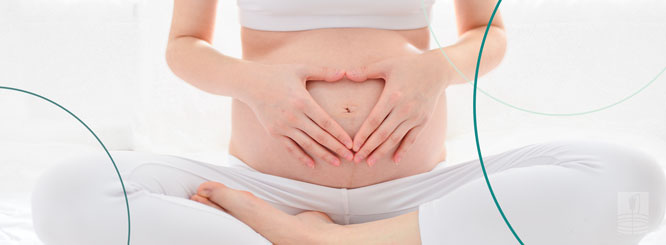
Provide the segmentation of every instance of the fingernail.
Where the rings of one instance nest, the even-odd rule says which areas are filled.
[[[345,142],[344,143],[346,148],[348,149],[352,149],[353,147],[353,142],[350,140],[345,140]]]
[[[362,159],[359,154],[356,154],[353,159],[355,163],[360,163],[360,162]]]
[[[375,158],[371,156],[372,157],[367,158],[367,160],[366,160],[369,166],[372,167],[374,165],[376,160],[375,159]]]
[[[345,159],[349,161],[352,161],[353,157],[353,154],[350,152],[346,152],[344,155]]]
[[[338,166],[340,166],[340,160],[338,158],[332,157],[332,159],[330,161],[333,165]]]
[[[206,197],[210,197],[211,190],[207,188],[205,188],[201,190],[199,194],[202,196]]]

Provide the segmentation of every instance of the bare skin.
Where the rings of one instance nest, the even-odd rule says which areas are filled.
[[[410,151],[403,155],[400,163],[393,162],[391,153],[379,157],[372,166],[342,158],[339,166],[327,162],[325,158],[314,152],[315,168],[308,168],[286,151],[279,139],[272,140],[262,127],[258,114],[254,113],[252,107],[238,100],[232,101],[232,132],[229,152],[260,172],[325,186],[352,188],[361,187],[428,171],[445,159],[446,107],[445,94],[442,92],[433,97],[438,100],[429,122],[422,131],[423,137],[416,139]],[[246,50],[244,58],[251,61],[271,64],[284,63],[303,63],[336,67],[348,71],[363,65],[393,57],[421,55],[423,51],[413,45],[401,35],[387,30],[341,28],[303,31],[266,55],[258,55]],[[349,74],[345,73],[345,78],[332,82],[312,80],[306,82],[306,89],[315,102],[338,124],[351,136],[356,135],[380,98],[386,83],[381,79],[363,79],[361,83],[349,79]],[[246,34],[250,32],[263,36],[275,34],[248,30],[242,30]],[[395,144],[387,150],[394,153],[399,145]],[[347,39],[349,44],[342,44],[340,39]]]
[[[229,152],[259,172],[335,188],[358,188],[429,171],[446,158],[445,138],[446,128],[446,87],[465,82],[449,65],[439,50],[429,50],[429,32],[427,28],[408,30],[391,30],[360,28],[332,28],[287,32],[262,31],[241,27],[243,58],[239,59],[223,55],[211,46],[217,0],[175,0],[174,13],[167,53],[167,62],[175,74],[195,87],[213,94],[232,97],[232,134]],[[342,243],[359,244],[378,243],[419,244],[418,213],[414,212],[391,218],[367,223],[344,226],[334,224],[324,215],[315,211],[292,216],[275,209],[250,193],[232,190],[219,183],[208,182],[201,185],[198,192],[191,199],[228,212],[276,244],[307,243]],[[459,40],[443,49],[466,77],[473,77],[479,46],[495,0],[455,0]],[[499,64],[504,54],[506,44],[501,17],[497,14],[488,34],[480,74],[485,74]],[[206,188],[213,190],[208,194],[201,192]]]
[[[210,46],[213,35],[216,0],[193,1],[176,0],[167,56],[167,60],[174,73],[192,85],[214,94],[232,97],[232,128],[229,152],[260,172],[329,187],[357,188],[429,171],[438,163],[446,159],[445,137],[446,131],[446,87],[464,81],[448,64],[439,50],[429,50],[429,37],[427,28],[408,30],[392,30],[361,28],[330,28],[288,32],[262,31],[241,27],[243,60],[225,56]],[[455,1],[460,41],[444,48],[449,56],[467,77],[472,77],[479,45],[494,5],[492,0]],[[505,40],[500,16],[496,16],[485,46],[481,74],[487,72],[498,64],[504,53]],[[354,71],[365,71],[375,63],[394,59],[397,68],[417,63],[422,64],[402,73],[401,79],[379,78],[365,74],[355,74]],[[381,111],[388,107],[374,108],[384,100],[401,101],[401,97],[420,97],[428,100],[397,103],[395,115],[384,120],[372,116],[374,111]],[[440,82],[432,95],[419,96],[419,92],[434,82]],[[399,120],[414,122],[409,127],[391,132]],[[426,116],[412,115],[409,106],[416,109],[427,108]],[[381,124],[373,135],[367,135],[368,124]],[[354,139],[354,145],[363,145],[355,153],[349,142]],[[398,153],[399,148],[409,145],[407,152]],[[396,154],[401,155],[399,163],[395,163]],[[372,168],[365,160],[372,158]],[[354,161],[348,157],[350,153],[354,154]]]
[[[217,182],[207,182],[200,185],[196,194],[192,196],[191,200],[207,205],[228,213],[247,224],[260,234],[275,244],[421,244],[418,226],[418,211],[412,212],[391,218],[372,222],[342,226],[334,223],[326,214],[315,211],[308,211],[292,216],[278,210],[249,192],[231,189]]]

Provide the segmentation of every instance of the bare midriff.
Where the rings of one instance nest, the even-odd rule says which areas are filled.
[[[446,158],[445,140],[446,126],[446,101],[445,94],[441,93],[433,114],[414,144],[397,165],[392,160],[392,154],[381,157],[371,168],[364,162],[357,164],[340,157],[341,165],[336,167],[314,156],[315,168],[310,168],[290,154],[280,140],[270,136],[247,105],[235,98],[232,103],[232,131],[229,152],[253,168],[264,173],[335,188],[357,188],[429,171]],[[388,30],[357,28],[333,28],[286,32],[260,31],[242,27],[241,32],[244,59],[267,64],[311,64],[343,69],[350,69],[391,57],[419,54],[427,50],[429,37],[427,28],[408,30]],[[306,81],[306,88],[317,103],[353,138],[376,103],[384,87],[384,79],[371,79],[360,83],[344,79],[336,82],[316,81]],[[416,83],[421,81],[410,81]]]

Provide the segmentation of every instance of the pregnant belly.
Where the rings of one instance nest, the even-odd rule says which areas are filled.
[[[375,79],[362,82],[355,82],[345,79],[334,83],[323,81],[307,81],[306,88],[317,103],[333,118],[344,128],[349,135],[353,137],[360,128],[362,124],[378,100],[384,86],[384,81]]]
[[[326,186],[341,188],[352,188],[365,186],[429,171],[439,162],[445,160],[445,151],[444,140],[446,128],[446,99],[441,97],[433,115],[412,148],[396,166],[391,160],[391,155],[382,156],[372,168],[363,163],[357,164],[341,158],[342,164],[337,167],[315,157],[316,168],[311,169],[290,155],[279,140],[272,138],[260,124],[250,108],[238,100],[232,101],[232,134],[229,152],[260,172]],[[389,35],[391,31],[381,31],[370,36],[364,36],[366,32],[355,33],[354,38],[364,37],[357,40],[354,45],[343,45],[338,42],[330,42],[347,33],[327,29],[324,34],[320,33],[309,34],[274,50],[267,56],[245,58],[251,60],[268,63],[305,63],[330,66],[338,68],[350,68],[356,65],[361,65],[392,56],[416,54],[417,50],[408,47],[407,42],[399,36]],[[345,79],[335,82],[307,81],[306,87],[315,101],[353,137],[376,103],[384,87],[384,81],[375,79],[357,82]],[[328,49],[312,48],[313,44]]]

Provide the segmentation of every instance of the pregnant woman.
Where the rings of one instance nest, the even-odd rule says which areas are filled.
[[[125,183],[131,214],[131,242],[139,244],[518,244],[491,200],[478,160],[451,165],[446,162],[446,87],[465,82],[446,61],[440,50],[429,50],[429,33],[420,0],[357,1],[347,0],[305,1],[239,0],[243,59],[223,55],[212,47],[216,0],[176,0],[167,53],[167,62],[175,74],[197,88],[216,95],[233,97],[229,165],[219,166],[174,156],[135,152],[112,152]],[[666,184],[662,168],[650,157],[637,150],[613,144],[590,141],[559,141],[524,146],[484,158],[488,174],[504,213],[525,244],[636,244],[645,234],[658,226],[664,216]],[[47,244],[125,244],[127,221],[124,196],[118,179],[107,157],[103,154],[72,159],[44,174],[33,194],[34,225],[40,238]],[[472,78],[483,33],[494,6],[494,0],[455,0],[459,40],[444,49],[463,73]],[[489,30],[480,73],[486,73],[500,63],[506,44],[502,22],[498,13]],[[625,192],[641,199],[646,215],[641,226],[628,232],[617,222],[619,205],[624,205]],[[425,8],[428,13],[434,1],[425,1]]]

